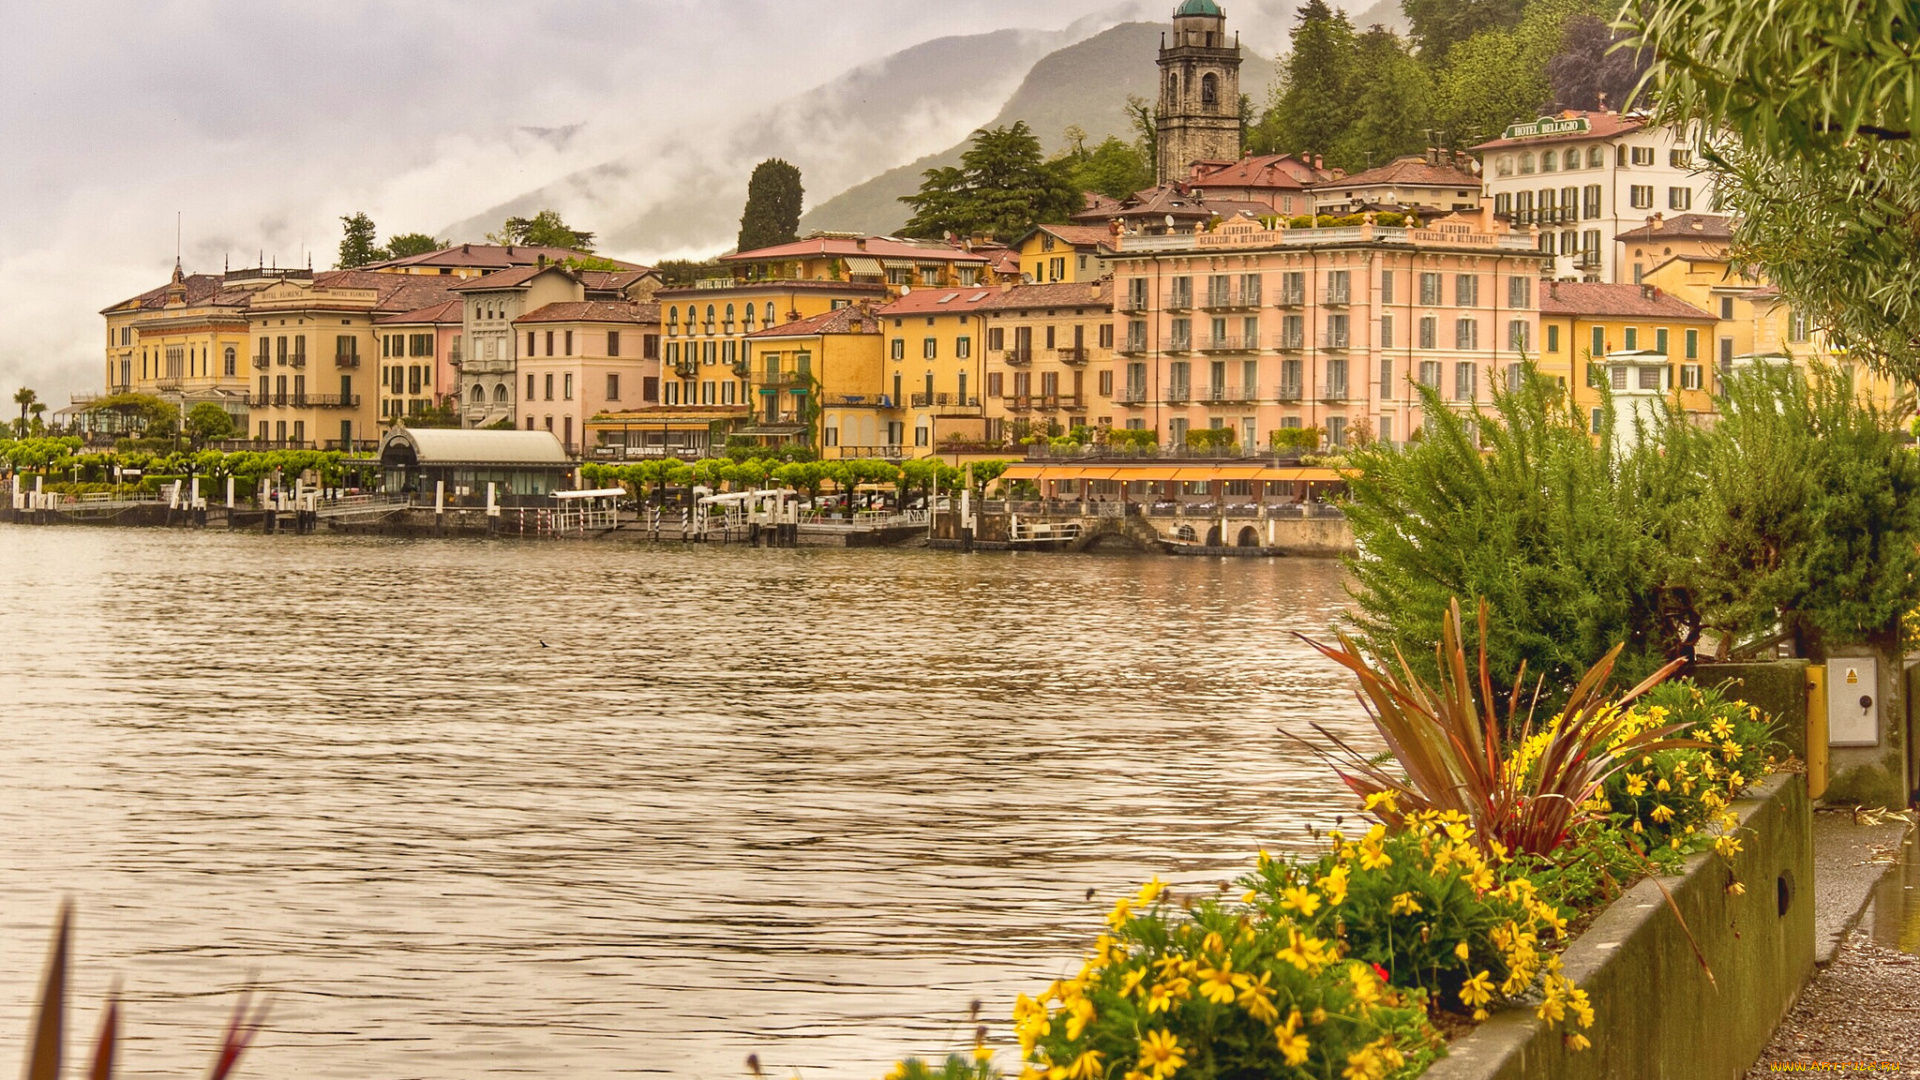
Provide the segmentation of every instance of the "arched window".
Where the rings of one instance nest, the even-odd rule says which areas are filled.
[[[1519,163],[1519,170],[1522,175],[1526,175],[1535,173],[1535,159],[1533,153],[1529,151],[1521,153]]]
[[[1513,174],[1513,159],[1511,155],[1501,155],[1496,162],[1496,172],[1498,176],[1508,176]]]
[[[1212,105],[1217,103],[1218,90],[1217,77],[1211,73],[1206,73],[1201,80],[1201,96],[1202,104]]]
[[[726,306],[725,313],[725,322],[729,329],[730,329],[735,319],[735,306],[731,303]]]
[[[496,404],[508,404],[510,399],[507,386],[503,383],[496,385],[494,399]]]
[[[1567,170],[1576,170],[1580,168],[1581,162],[1581,158],[1580,151],[1576,148],[1568,148],[1564,154],[1564,168]]]
[[[697,320],[697,310],[694,305],[689,304],[686,310],[686,315],[687,333],[693,333],[695,324]]]
[[[755,324],[756,316],[756,310],[753,304],[747,304],[744,315],[744,323],[747,327],[751,327]]]
[[[765,306],[764,325],[774,325],[776,321],[775,307],[774,302],[768,301]]]
[[[667,310],[667,319],[669,327],[677,326],[679,319],[679,308],[670,305]]]
[[[715,319],[715,305],[709,304],[706,309],[706,317],[705,321],[710,325]]]
[[[223,371],[226,376],[234,376],[237,372],[237,355],[234,347],[229,346],[224,349],[223,360]]]
[[[474,404],[485,404],[485,393],[484,388],[477,384],[473,387],[471,399]]]
[[[1604,155],[1603,148],[1597,144],[1588,148],[1587,164],[1588,168],[1598,168],[1604,166]]]
[[[1541,158],[1541,173],[1552,172],[1557,170],[1559,158],[1556,152],[1549,150],[1543,152]]]

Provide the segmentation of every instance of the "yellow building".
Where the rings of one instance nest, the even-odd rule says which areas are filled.
[[[741,433],[773,445],[790,442],[816,447],[826,458],[901,457],[900,422],[885,389],[883,357],[885,337],[880,319],[869,305],[852,305],[784,325],[760,330],[748,336],[745,362],[752,370],[752,384],[756,394],[751,423]]]
[[[1658,390],[1673,397],[1684,411],[1693,414],[1710,413],[1713,386],[1707,376],[1717,321],[1711,314],[1653,286],[1576,282],[1548,282],[1539,300],[1540,348],[1537,362],[1543,374],[1559,378],[1572,389],[1573,404],[1588,416],[1593,430],[1600,433],[1601,397],[1598,380],[1605,379],[1616,390]]]
[[[1096,225],[1039,225],[1013,245],[1018,254],[1022,278],[1028,284],[1096,281],[1110,274],[1109,260],[1115,256],[1114,237],[1110,227]]]
[[[910,442],[917,457],[947,443],[979,443],[985,436],[982,408],[985,332],[982,309],[999,291],[988,286],[965,289],[917,289],[877,310],[886,339],[885,396],[891,408],[888,445],[896,447]]]
[[[986,326],[984,414],[989,441],[1020,436],[1031,430],[1041,432],[1113,425],[1114,360],[1113,289],[1111,278],[1093,282],[1011,286],[997,291],[983,304]]]
[[[1632,274],[1630,280],[1636,284],[1642,283],[1647,273],[1670,258],[1685,257],[1722,261],[1732,240],[1733,220],[1725,216],[1687,213],[1668,217],[1661,212],[1648,217],[1644,226],[1620,233],[1615,238],[1619,266]]]
[[[251,295],[248,305],[249,332],[255,344],[249,360],[256,382],[249,409],[255,442],[291,448],[369,450],[381,432],[379,390],[381,339],[377,320],[386,315],[410,312],[455,298],[440,278],[352,270],[317,273],[310,280],[285,279]]]
[[[309,278],[309,271],[242,270],[216,274],[185,274],[177,263],[169,283],[102,310],[107,334],[104,387],[107,394],[138,393],[153,395],[180,406],[183,414],[202,401],[218,402],[234,419],[237,428],[246,429],[247,399],[248,302],[255,293],[286,278]],[[74,405],[90,404],[96,395],[75,395]]]

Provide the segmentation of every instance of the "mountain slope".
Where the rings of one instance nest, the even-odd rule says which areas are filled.
[[[663,129],[653,143],[485,210],[438,233],[461,239],[477,239],[509,216],[553,206],[570,222],[599,233],[601,247],[610,253],[657,256],[678,251],[718,251],[733,242],[751,168],[766,157],[782,157],[800,167],[811,201],[869,176],[874,162],[907,160],[953,142],[989,116],[1042,56],[1099,28],[1081,23],[1060,32],[1013,30],[934,39],[859,68],[744,119],[730,131]],[[777,81],[767,82],[769,98],[781,91]]]
[[[1064,145],[1066,127],[1078,124],[1095,144],[1109,135],[1132,139],[1124,107],[1129,94],[1152,98],[1158,93],[1157,56],[1165,26],[1157,23],[1125,23],[1043,57],[986,127],[1005,126],[1024,119],[1050,154]],[[880,174],[820,204],[802,218],[801,230],[822,229],[888,233],[902,225],[910,215],[898,197],[917,192],[922,174],[928,169],[957,164],[968,143],[963,142]],[[1247,50],[1241,71],[1241,90],[1260,108],[1277,73],[1273,61]]]

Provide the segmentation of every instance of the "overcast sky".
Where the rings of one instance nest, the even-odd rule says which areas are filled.
[[[99,389],[103,334],[99,309],[164,282],[174,259],[177,210],[187,270],[210,273],[265,257],[282,265],[332,266],[342,214],[364,209],[388,233],[440,228],[588,166],[649,145],[664,127],[723,134],[731,122],[891,53],[931,38],[1009,28],[1059,30],[1083,19],[1104,23],[1169,7],[1172,0],[547,0],[303,0],[90,0],[11,7],[0,49],[0,203],[7,220],[0,260],[0,393],[30,384],[58,408],[72,391]],[[620,252],[650,258],[677,252]]]

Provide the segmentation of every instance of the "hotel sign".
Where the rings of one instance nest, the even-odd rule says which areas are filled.
[[[1509,140],[1535,137],[1583,134],[1589,132],[1589,121],[1584,117],[1561,119],[1543,117],[1533,122],[1513,124],[1506,128],[1502,137]]]

